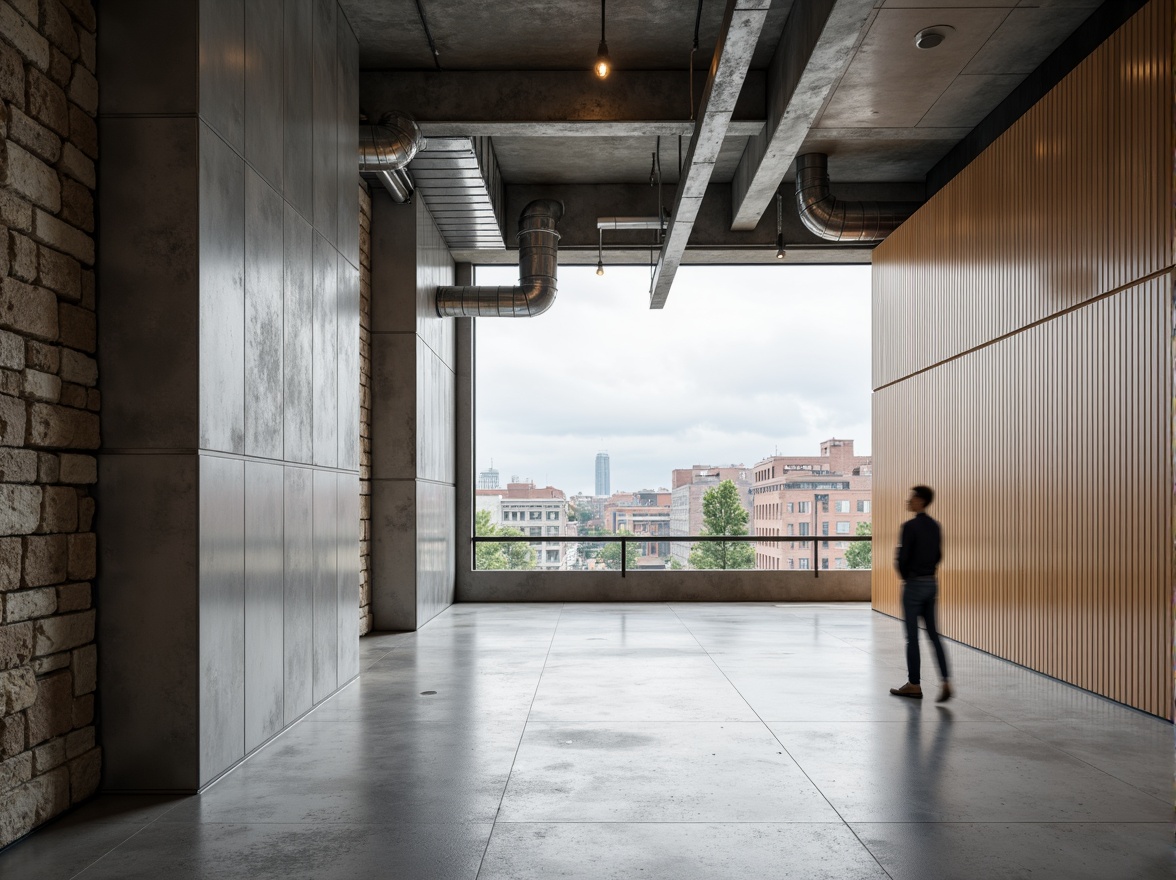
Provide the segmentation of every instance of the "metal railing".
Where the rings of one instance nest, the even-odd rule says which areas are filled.
[[[514,536],[471,536],[474,548],[480,543],[525,544],[579,543],[602,544],[619,542],[621,546],[620,561],[621,577],[627,577],[627,544],[694,543],[704,542],[725,543],[749,543],[812,542],[813,577],[819,577],[820,572],[819,559],[819,542],[849,542],[872,541],[873,535],[837,535],[775,536],[741,535],[719,536],[714,535],[692,536],[657,534],[653,535],[539,536],[518,535]]]

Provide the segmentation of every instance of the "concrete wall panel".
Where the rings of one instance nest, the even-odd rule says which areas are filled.
[[[357,470],[359,466],[359,329],[359,270],[342,258],[338,262],[337,411],[338,467]]]
[[[312,179],[312,135],[313,125],[312,66],[307,62],[312,52],[312,0],[284,0],[284,100],[283,139],[283,193],[287,202],[309,220],[313,217]]]
[[[417,461],[416,476],[423,479],[453,484],[455,473],[455,375],[451,368],[418,336],[416,367],[416,457]]]
[[[312,258],[313,238],[311,226],[289,203],[284,208],[284,293],[283,340],[284,399],[283,404],[284,432],[284,460],[292,462],[310,463],[313,458],[313,321],[314,308]]]
[[[416,204],[397,204],[380,186],[372,192],[371,255],[372,289],[372,332],[416,332],[418,299],[416,260],[416,246],[418,230]]]
[[[250,0],[245,6],[245,127],[245,158],[266,181],[280,193],[283,187],[282,180],[284,145],[284,105],[283,0]]]
[[[375,478],[372,483],[371,553],[374,576],[372,581],[374,625],[376,630],[385,631],[414,630],[417,626],[417,515],[416,480],[387,480]]]
[[[240,155],[244,155],[245,97],[245,65],[241,61],[246,58],[244,0],[200,0],[199,111],[202,120],[212,128]]]
[[[376,479],[409,479],[416,477],[417,447],[416,376],[418,339],[414,334],[398,333],[372,333],[372,472]]]
[[[338,462],[338,279],[338,253],[316,230],[313,249],[313,460],[316,465],[334,467]]]
[[[338,647],[338,520],[337,474],[331,471],[315,470],[313,478],[314,617],[313,656],[313,697],[316,704],[332,694],[337,687]]]
[[[101,41],[97,77],[100,84],[100,113],[104,116],[111,114],[151,114],[190,115],[198,112],[198,38],[199,0],[175,0],[166,4],[153,0],[101,0]],[[103,141],[104,162],[113,155]]]
[[[359,593],[360,573],[359,536],[360,531],[359,480],[356,474],[337,473],[337,515],[338,531],[337,535],[338,583],[337,601],[338,649],[337,674],[339,686],[359,675],[359,619],[360,597]]]
[[[280,464],[245,462],[245,749],[248,753],[279,732],[284,725],[284,470]]]
[[[200,448],[237,453],[244,453],[244,269],[245,247],[244,224],[244,161],[212,130],[201,123],[199,134],[200,168],[199,241],[200,427]]]
[[[285,661],[284,684],[284,722],[289,725],[313,706],[313,663],[315,567],[313,517],[313,471],[307,468],[286,466],[284,470],[284,651]]]
[[[456,581],[454,527],[456,498],[454,486],[418,480],[416,496],[417,504],[416,519],[417,597],[416,628],[421,626],[454,603]]]
[[[337,94],[338,143],[337,150],[338,172],[337,197],[338,237],[337,246],[342,258],[358,271],[359,265],[359,226],[345,219],[359,217],[358,192],[358,128],[359,108],[358,85],[359,73],[357,40],[345,18],[340,14],[338,21],[337,71],[336,76]]]
[[[251,168],[247,166],[245,185],[245,452],[250,455],[281,460],[283,453],[283,273],[283,207],[280,195]]]
[[[423,200],[417,199],[416,282],[416,331],[424,341],[452,371],[455,367],[455,340],[453,319],[439,317],[436,312],[435,299],[436,287],[455,284],[454,264],[444,240]]]
[[[244,756],[245,746],[245,584],[244,461],[205,455],[199,457],[199,676],[200,784],[205,785]]]
[[[339,168],[338,150],[339,146],[338,125],[337,50],[338,46],[337,27],[338,10],[334,0],[314,0],[312,11],[312,98],[313,102],[312,177],[313,219],[315,229],[333,245],[338,242]]]

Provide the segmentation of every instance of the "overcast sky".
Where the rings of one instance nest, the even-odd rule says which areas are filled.
[[[560,266],[558,300],[548,312],[534,319],[481,318],[476,321],[477,471],[497,467],[503,484],[514,475],[573,494],[594,492],[594,464],[598,450],[610,453],[612,492],[669,487],[671,469],[695,465],[751,465],[770,454],[816,455],[821,441],[830,437],[853,438],[858,454],[870,452],[870,271],[868,266],[681,267],[664,310],[648,309],[648,268],[611,267],[599,278],[592,267]],[[477,272],[478,284],[517,284],[517,267],[481,267]]]

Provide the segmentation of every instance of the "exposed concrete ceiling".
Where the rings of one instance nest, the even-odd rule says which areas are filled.
[[[1100,0],[804,0],[771,0],[750,54],[749,69],[727,126],[696,160],[707,165],[707,220],[680,226],[690,239],[682,260],[753,251],[763,261],[774,261],[774,216],[773,197],[782,183],[789,192],[796,154],[827,152],[834,190],[856,184],[881,184],[880,198],[910,198],[932,168],[1096,10]],[[659,135],[664,204],[675,204],[680,142],[686,162],[696,127],[691,118],[691,91],[696,112],[713,77],[716,45],[722,46],[724,16],[732,10],[763,5],[752,0],[704,0],[693,84],[686,73],[697,5],[689,0],[612,0],[607,7],[607,39],[615,68],[608,80],[598,81],[589,71],[599,37],[600,5],[594,0],[421,0],[443,70],[433,64],[415,0],[341,0],[361,45],[361,104],[372,116],[393,108],[413,114],[427,136],[490,136],[509,200],[512,188],[540,189],[558,198],[560,187],[610,186],[636,200],[632,206],[617,205],[614,214],[652,214],[658,201],[648,186],[651,156]],[[809,246],[831,261],[868,259],[868,248],[832,248],[798,229],[789,260]],[[936,25],[947,37],[934,50],[915,47],[915,33]],[[596,250],[594,229],[581,239],[565,235],[560,249]],[[713,241],[705,239],[724,223],[731,231]],[[613,194],[592,201],[610,204]]]

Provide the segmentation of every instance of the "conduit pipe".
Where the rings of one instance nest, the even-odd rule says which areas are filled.
[[[361,124],[359,128],[359,156],[360,172],[373,175],[380,181],[395,201],[402,203],[409,201],[413,195],[414,185],[406,166],[423,146],[425,141],[415,121],[404,114],[387,113],[375,125]]]
[[[519,245],[520,284],[516,286],[438,286],[435,298],[437,313],[442,317],[534,317],[546,311],[556,300],[557,243],[560,237],[556,227],[564,211],[563,202],[542,198],[529,203],[520,214],[517,238]]]
[[[664,228],[666,221],[655,216],[615,216],[611,217],[597,217],[597,227],[599,231],[642,230],[660,230]]]
[[[917,202],[872,202],[839,200],[831,194],[826,155],[817,152],[797,156],[796,197],[798,214],[805,227],[814,234],[828,241],[879,241],[887,237],[921,205]]]

